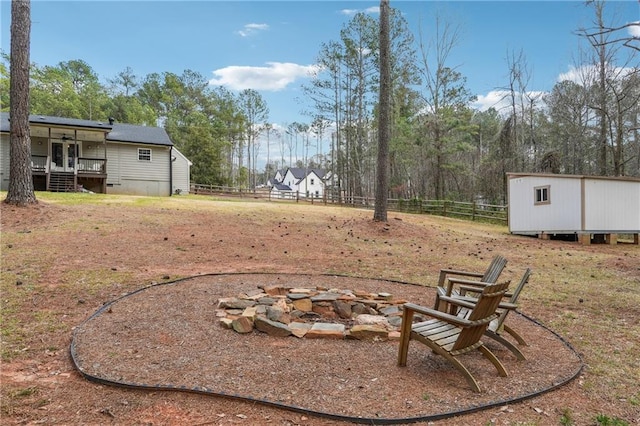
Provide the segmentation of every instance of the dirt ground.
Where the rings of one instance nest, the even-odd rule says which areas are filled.
[[[473,406],[536,390],[575,371],[575,356],[544,330],[519,316],[511,318],[532,342],[523,350],[528,359],[520,363],[498,347],[491,346],[509,369],[510,378],[498,378],[489,363],[471,354],[467,362],[485,391],[476,395],[452,368],[413,342],[407,368],[395,367],[397,342],[279,340],[256,333],[242,337],[217,326],[212,312],[216,298],[251,288],[268,280],[324,279],[332,274],[343,276],[337,285],[392,292],[416,303],[431,304],[440,267],[482,271],[497,252],[510,259],[504,275],[515,282],[528,266],[535,272],[521,298],[522,312],[554,330],[576,348],[586,366],[578,379],[549,393],[525,401],[437,421],[431,424],[592,425],[610,421],[640,424],[640,347],[640,247],[631,244],[582,246],[575,243],[511,236],[504,227],[434,217],[390,213],[388,224],[371,222],[372,211],[327,206],[185,197],[160,198],[39,194],[40,203],[32,208],[1,207],[2,242],[2,404],[0,413],[2,424],[104,424],[185,425],[212,424],[337,425],[343,422],[238,400],[187,393],[126,389],[86,381],[75,369],[68,350],[75,332],[82,365],[88,372],[111,379],[212,387],[318,410],[354,415],[388,417],[418,416]],[[156,286],[114,303],[112,313],[84,322],[106,303],[151,284],[166,282],[192,276],[178,285]]]

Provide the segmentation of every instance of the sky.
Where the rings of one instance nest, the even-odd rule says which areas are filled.
[[[139,78],[151,73],[194,71],[209,79],[212,85],[222,85],[235,92],[250,88],[259,91],[269,107],[269,121],[279,128],[294,122],[311,123],[311,118],[300,113],[305,109],[301,87],[310,82],[308,71],[313,70],[321,44],[339,40],[341,30],[357,12],[364,12],[378,18],[379,1],[312,1],[308,0],[286,1],[219,1],[215,0],[183,1],[148,0],[134,1],[69,1],[31,0],[31,61],[42,67],[80,58],[90,65],[104,83],[129,66]],[[390,6],[401,11],[416,39],[428,44],[432,38],[436,14],[460,30],[460,37],[446,62],[467,78],[467,88],[479,98],[474,107],[484,109],[496,105],[500,97],[499,90],[508,84],[508,57],[522,53],[530,72],[529,91],[549,92],[556,82],[571,75],[577,61],[581,39],[576,33],[578,29],[592,26],[593,12],[580,1],[401,1],[390,0]],[[612,22],[619,24],[640,21],[640,1],[636,0],[609,1],[607,9]],[[0,38],[2,52],[10,52],[10,0],[0,0]],[[263,145],[260,160],[264,162],[265,147]]]

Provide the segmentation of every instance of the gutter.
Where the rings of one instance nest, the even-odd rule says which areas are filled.
[[[173,169],[172,165],[174,160],[173,159],[173,155],[172,150],[173,152],[173,148],[171,145],[169,152],[170,153],[169,158],[169,173],[170,171],[169,180],[169,186],[170,184],[169,193],[170,198],[173,194]]]

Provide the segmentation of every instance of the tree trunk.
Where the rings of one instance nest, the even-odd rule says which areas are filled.
[[[37,203],[33,186],[31,166],[31,145],[29,123],[29,99],[30,33],[30,0],[13,0],[11,8],[11,41],[10,64],[10,175],[8,193],[4,203],[23,206]]]
[[[380,88],[378,136],[378,148],[374,218],[375,221],[387,221],[388,188],[389,184],[388,180],[389,158],[390,120],[390,87],[391,81],[390,74],[390,46],[389,23],[389,0],[381,0],[380,5]]]

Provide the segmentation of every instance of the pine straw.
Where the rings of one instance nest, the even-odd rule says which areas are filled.
[[[257,331],[244,336],[219,326],[214,312],[219,298],[233,296],[256,289],[258,285],[285,285],[295,287],[327,287],[392,293],[394,297],[432,305],[434,289],[383,281],[342,277],[266,274],[202,276],[149,288],[119,300],[75,330],[75,347],[80,368],[87,374],[116,382],[207,388],[215,392],[239,395],[341,416],[390,419],[430,416],[523,397],[565,381],[578,371],[581,365],[577,356],[553,334],[519,315],[513,315],[508,321],[525,335],[532,345],[523,348],[528,360],[519,361],[506,349],[486,338],[486,343],[504,363],[510,375],[505,378],[498,376],[495,369],[479,352],[462,356],[461,360],[472,372],[484,390],[481,394],[474,393],[460,374],[442,358],[432,353],[422,344],[411,342],[407,368],[396,367],[398,343],[393,341],[326,340],[272,337]]]

